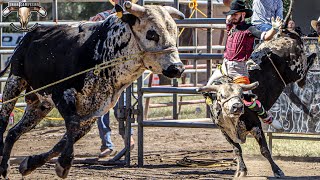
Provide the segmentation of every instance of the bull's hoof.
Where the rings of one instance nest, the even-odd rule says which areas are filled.
[[[274,175],[276,178],[280,178],[285,177],[285,175],[281,169],[280,169],[276,171],[275,170]]]
[[[9,179],[7,178],[8,174],[8,170],[2,167],[0,167],[0,172],[1,176],[5,179]]]
[[[242,177],[248,176],[247,175],[247,171],[236,171],[236,172],[234,176],[235,178]]]
[[[23,176],[29,175],[34,169],[28,169],[28,165],[29,157],[26,157],[21,163],[19,167],[19,171],[22,175]]]
[[[65,178],[67,177],[70,170],[71,165],[70,167],[63,168],[60,164],[58,160],[56,163],[56,169],[55,167],[56,173],[60,178],[66,179]]]

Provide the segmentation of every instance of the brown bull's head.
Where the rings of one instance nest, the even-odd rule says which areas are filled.
[[[184,67],[179,57],[177,46],[177,27],[175,22],[172,18],[184,19],[184,14],[174,8],[166,6],[156,6],[152,5],[146,6],[140,6],[127,1],[124,4],[125,9],[131,14],[135,16],[137,20],[135,22],[132,26],[132,30],[134,35],[137,40],[141,50],[145,52],[143,59],[143,61],[145,68],[150,70],[154,73],[159,74],[163,74],[169,78],[180,77],[184,70]]]
[[[234,141],[239,143],[242,142],[240,132],[238,129],[239,127],[239,120],[240,116],[244,113],[244,104],[242,99],[243,95],[243,91],[247,91],[255,89],[260,84],[257,82],[246,85],[242,85],[231,83],[227,83],[219,85],[215,85],[205,86],[198,89],[199,92],[216,92],[217,100],[217,104],[213,103],[213,107],[218,109],[211,109],[214,111],[221,111],[221,116],[217,118],[215,123],[223,129]]]

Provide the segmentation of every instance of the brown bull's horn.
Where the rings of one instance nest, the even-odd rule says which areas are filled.
[[[255,83],[247,84],[239,84],[239,86],[244,90],[242,91],[247,91],[252,90],[258,87],[259,86],[259,82],[253,82]]]
[[[125,7],[126,11],[127,11],[132,14],[138,17],[142,17],[144,15],[145,11],[146,11],[144,7],[136,4],[134,4],[128,1],[126,1],[123,6]]]
[[[197,89],[197,92],[208,92],[212,91],[217,92],[218,90],[218,85],[210,85],[208,86],[204,86]]]
[[[185,15],[183,13],[176,9],[172,7],[168,6],[163,6],[169,13],[172,17],[173,18],[179,19],[181,20],[185,18]]]

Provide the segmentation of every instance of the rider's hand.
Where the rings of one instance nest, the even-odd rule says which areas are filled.
[[[280,30],[279,29],[282,25],[282,21],[280,17],[277,17],[275,21],[273,16],[271,19],[272,28],[276,30]]]
[[[231,15],[228,15],[226,18],[226,24],[230,24],[231,22]]]

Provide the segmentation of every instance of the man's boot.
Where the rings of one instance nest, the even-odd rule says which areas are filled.
[[[252,94],[247,94],[249,95],[245,95],[244,104],[251,110],[255,112],[261,121],[272,126],[275,129],[279,130],[283,130],[282,124],[277,120],[275,119],[273,119],[272,115],[266,111],[265,110],[260,101],[258,100],[256,95]]]

